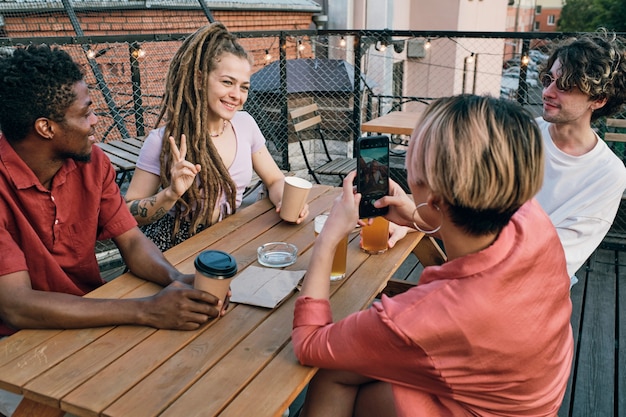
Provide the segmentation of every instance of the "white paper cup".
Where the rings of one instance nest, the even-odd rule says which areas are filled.
[[[280,210],[280,218],[288,222],[296,222],[300,214],[306,203],[309,192],[312,187],[312,183],[299,177],[292,176],[285,178],[282,200]]]

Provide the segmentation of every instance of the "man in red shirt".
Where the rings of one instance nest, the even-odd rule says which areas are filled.
[[[15,50],[11,57],[0,58],[0,222],[0,338],[23,328],[78,328],[130,324],[181,330],[196,329],[211,318],[219,315],[223,307],[214,295],[190,287],[192,276],[180,273],[164,257],[155,245],[141,232],[126,205],[115,182],[115,173],[108,159],[99,147],[95,146],[94,127],[97,121],[81,70],[66,52],[46,46],[30,46]],[[95,240],[113,239],[128,267],[135,275],[163,286],[163,290],[151,297],[136,299],[105,299],[83,298],[84,294],[103,284],[95,256]]]

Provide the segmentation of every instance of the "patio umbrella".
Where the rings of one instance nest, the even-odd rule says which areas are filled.
[[[354,67],[345,60],[333,59],[295,59],[286,61],[287,79],[287,93],[318,92],[351,92],[354,88]],[[255,92],[280,93],[280,72],[279,61],[274,61],[252,75],[251,80],[251,90]],[[373,81],[366,79],[368,85],[371,89],[376,85]],[[361,78],[361,90],[365,86]]]

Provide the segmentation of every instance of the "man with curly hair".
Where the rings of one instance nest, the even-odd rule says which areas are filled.
[[[555,225],[566,254],[568,272],[572,279],[571,286],[577,282],[575,274],[601,242],[608,231],[616,215],[626,184],[626,169],[621,161],[591,127],[591,122],[601,117],[611,116],[620,110],[626,98],[626,57],[622,40],[602,30],[573,39],[566,40],[556,46],[540,75],[543,88],[543,117],[537,118],[543,137],[546,156],[546,165],[543,187],[536,197]]]
[[[211,318],[219,315],[224,307],[215,296],[191,287],[193,276],[180,273],[165,258],[157,247],[141,232],[121,195],[115,180],[115,171],[103,151],[95,145],[94,128],[97,120],[80,67],[63,50],[33,45],[0,58],[0,219],[0,338],[26,328],[55,328],[66,329],[130,324],[181,330],[196,329]],[[135,275],[166,287],[156,295],[139,299],[98,299],[81,297],[103,284],[95,254],[95,241],[110,238],[116,243],[127,265]]]

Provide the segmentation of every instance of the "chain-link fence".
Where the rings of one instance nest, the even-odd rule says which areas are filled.
[[[293,30],[266,32],[235,32],[255,60],[249,98],[244,109],[253,115],[267,139],[270,151],[281,168],[304,177],[308,175],[288,113],[291,109],[312,103],[318,104],[331,156],[352,156],[354,142],[361,134],[360,123],[393,111],[419,112],[434,98],[462,93],[489,94],[519,101],[536,115],[541,115],[541,87],[537,74],[553,41],[565,35],[556,33],[483,33],[469,32]],[[96,133],[104,141],[145,135],[155,126],[170,59],[189,33],[141,33],[128,26],[127,35],[105,36],[85,36],[81,29],[89,26],[89,10],[75,17],[62,11],[38,13],[38,18],[60,22],[56,37],[0,38],[1,51],[7,53],[19,45],[44,42],[64,48],[83,66],[100,120]],[[308,158],[318,164],[325,155],[318,143],[313,143]],[[400,154],[408,137],[391,134],[392,145]],[[626,216],[620,211],[614,227],[626,233]],[[402,183],[404,171],[395,169],[391,177]],[[596,127],[601,136],[607,131],[603,120]],[[194,25],[198,27],[208,22],[201,19]],[[324,179],[336,184],[337,177]],[[626,118],[625,113],[613,117]]]

